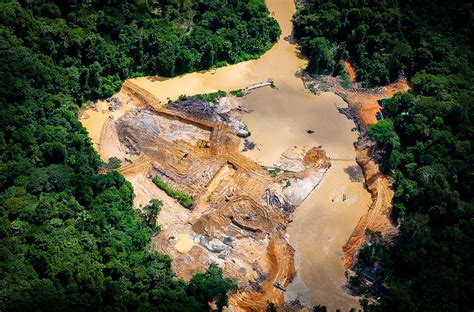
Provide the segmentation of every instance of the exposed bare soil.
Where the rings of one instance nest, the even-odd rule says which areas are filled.
[[[346,60],[346,61],[343,62],[345,70],[347,73],[349,77],[351,83],[352,81],[352,83],[356,82],[357,77],[356,70],[350,63],[350,62]]]
[[[330,164],[326,154],[317,146],[297,150],[291,149],[284,153],[277,165],[280,169],[275,176],[239,152],[240,139],[236,134],[237,130],[227,115],[220,113],[226,109],[213,109],[206,119],[199,118],[189,109],[169,109],[164,106],[148,92],[128,80],[117,97],[126,99],[136,107],[118,117],[108,118],[100,136],[99,151],[102,156],[114,155],[125,163],[118,169],[133,185],[136,195],[134,204],[138,208],[157,198],[165,203],[157,221],[163,229],[153,242],[155,250],[172,256],[174,269],[178,277],[188,280],[197,269],[204,269],[211,263],[218,263],[224,270],[225,275],[234,278],[238,283],[240,290],[229,299],[234,310],[264,310],[268,301],[284,305],[284,291],[295,275],[293,248],[287,243],[286,230],[292,212],[318,184]],[[189,211],[152,184],[151,178],[157,176],[172,188],[193,196],[195,200],[195,207]],[[220,101],[225,106],[233,101]]]
[[[410,88],[405,78],[402,78],[395,82],[383,87],[371,89],[365,89],[360,87],[358,83],[352,83],[350,87],[346,89],[342,87],[340,79],[332,76],[323,76],[317,79],[312,78],[307,73],[302,73],[302,78],[304,81],[307,88],[313,92],[318,94],[322,92],[333,92],[343,98],[349,105],[352,111],[356,113],[351,117],[355,120],[357,124],[365,128],[370,125],[377,123],[376,113],[381,111],[381,107],[378,101],[384,98],[390,97],[399,92],[407,92]],[[353,68],[348,63],[349,70],[353,72]]]
[[[379,232],[387,239],[397,234],[398,229],[390,217],[392,206],[392,200],[394,195],[394,191],[392,187],[392,178],[381,173],[376,163],[371,158],[369,147],[363,149],[359,149],[357,153],[357,161],[363,171],[366,185],[372,197],[372,204],[366,214],[361,218],[348,241],[343,248],[344,256],[343,260],[345,269],[350,269],[357,259],[358,253],[366,238],[365,233],[366,229]]]

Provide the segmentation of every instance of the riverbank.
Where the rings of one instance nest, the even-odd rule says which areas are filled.
[[[408,91],[410,87],[404,78],[384,87],[369,89],[362,89],[355,81],[354,68],[346,61],[346,69],[350,69],[351,79],[351,84],[348,88],[344,88],[339,78],[327,76],[315,78],[303,73],[302,78],[307,88],[316,94],[329,91],[339,95],[349,106],[340,111],[356,123],[359,134],[358,140],[355,146],[357,153],[357,163],[362,169],[366,187],[371,195],[372,203],[367,212],[362,216],[350,237],[343,247],[343,260],[345,270],[349,269],[356,263],[358,253],[365,241],[365,234],[367,229],[381,233],[384,238],[389,240],[398,233],[398,227],[391,218],[392,201],[394,194],[393,185],[393,178],[380,172],[378,165],[374,160],[374,154],[378,153],[375,142],[369,140],[366,134],[367,127],[377,122],[377,113],[383,118],[378,100],[385,98],[392,97],[395,93]]]

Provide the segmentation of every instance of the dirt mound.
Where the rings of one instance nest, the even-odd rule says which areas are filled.
[[[322,150],[320,146],[319,148],[314,147],[305,153],[303,160],[303,163],[307,166],[321,165],[320,163],[321,161],[325,161],[329,163],[327,159],[325,158],[325,154],[323,150]]]
[[[267,246],[266,253],[267,257],[261,263],[260,268],[256,270],[264,273],[259,275],[259,280],[253,282],[236,294],[230,297],[229,301],[231,305],[238,308],[238,310],[251,311],[265,311],[268,306],[268,302],[272,302],[278,306],[284,306],[284,292],[286,287],[293,279],[296,273],[294,267],[294,251],[287,241],[282,231],[279,231],[271,238]]]

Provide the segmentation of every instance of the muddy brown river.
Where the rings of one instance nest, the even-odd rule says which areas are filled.
[[[243,105],[252,112],[243,114],[241,118],[247,125],[252,134],[249,139],[257,144],[256,148],[244,154],[262,165],[272,166],[284,151],[294,146],[299,147],[321,145],[331,158],[332,165],[319,185],[293,214],[293,220],[288,230],[290,244],[295,248],[297,277],[287,290],[285,297],[288,301],[298,298],[304,305],[324,304],[331,310],[338,308],[346,310],[358,306],[358,298],[351,296],[342,288],[346,281],[341,260],[342,247],[349,237],[361,216],[366,212],[371,202],[370,195],[364,188],[362,172],[356,163],[353,143],[358,138],[352,130],[354,123],[338,112],[337,107],[347,106],[341,98],[331,93],[324,93],[318,96],[307,91],[297,73],[305,67],[307,61],[300,57],[297,45],[293,43],[291,19],[296,9],[293,0],[266,0],[268,8],[280,25],[283,34],[278,42],[258,60],[245,62],[208,71],[192,73],[169,79],[154,77],[143,77],[132,80],[164,103],[170,99],[175,100],[182,94],[190,95],[214,92],[219,90],[230,91],[272,79],[276,88],[264,88],[254,91],[243,99]],[[101,124],[106,117],[103,105],[99,102],[97,111],[88,111],[89,117],[83,121],[95,146],[100,149]],[[177,247],[187,250],[192,243],[188,237],[182,236]],[[128,107],[123,107],[116,114],[122,114]],[[307,130],[314,131],[310,135]]]

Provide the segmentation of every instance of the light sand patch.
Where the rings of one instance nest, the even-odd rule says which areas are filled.
[[[175,245],[175,247],[179,252],[184,253],[185,253],[191,250],[192,247],[196,245],[195,244],[192,238],[189,234],[180,234],[178,237],[178,239]]]

